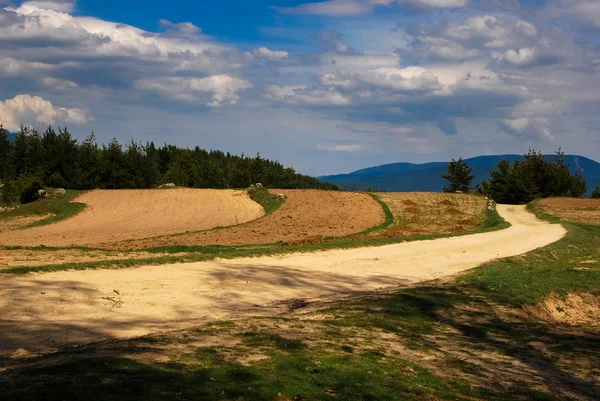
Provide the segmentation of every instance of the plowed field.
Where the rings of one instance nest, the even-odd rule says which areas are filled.
[[[540,201],[540,205],[550,214],[561,218],[562,220],[569,221],[592,224],[600,224],[600,199],[586,199],[564,198],[551,198]]]
[[[228,226],[247,222],[263,216],[264,212],[263,208],[251,199],[245,191],[177,188],[166,190],[95,190],[76,198],[75,202],[86,203],[86,209],[81,213],[69,219],[51,225],[22,230],[0,232],[0,245],[21,246],[94,246],[100,243],[118,241],[209,229],[220,226]]]
[[[361,232],[384,222],[385,216],[382,207],[368,195],[360,193],[312,190],[271,190],[271,193],[284,193],[287,198],[286,202],[275,212],[261,219],[239,226],[197,233],[144,239],[133,242],[122,243],[118,242],[102,244],[102,248],[110,249],[135,250],[161,246],[184,245],[234,245],[275,243],[280,241],[289,242],[300,242],[330,236],[341,236]]]

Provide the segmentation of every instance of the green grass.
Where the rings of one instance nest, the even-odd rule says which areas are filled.
[[[55,223],[59,221],[67,219],[79,213],[85,209],[85,204],[75,202],[71,202],[74,198],[84,193],[86,191],[67,190],[66,195],[53,197],[47,199],[43,199],[30,203],[21,205],[17,208],[9,212],[0,214],[0,219],[4,219],[16,217],[21,217],[38,216],[52,214],[52,216],[40,221],[29,224],[23,228],[37,227]]]
[[[261,205],[265,211],[265,217],[277,210],[286,201],[283,199],[279,199],[276,194],[271,194],[267,189],[263,188],[259,188],[257,189],[253,189],[248,191],[250,196],[253,200]]]
[[[141,341],[112,343],[110,347],[111,356],[93,355],[93,350],[72,355],[64,355],[59,362],[21,370],[5,388],[3,394],[3,400],[79,400],[84,401],[149,400],[243,400],[247,401],[296,400],[434,400],[510,400],[525,396],[532,400],[554,400],[551,395],[531,390],[528,385],[515,386],[510,393],[489,390],[466,381],[443,379],[417,363],[398,357],[389,357],[374,347],[351,353],[339,351],[330,347],[308,347],[295,340],[262,333],[241,334],[242,345],[238,346],[240,353],[261,351],[265,358],[259,361],[244,365],[232,359],[228,348],[221,347],[196,347],[178,351],[167,363],[143,363],[120,354],[151,352],[156,343]],[[101,344],[96,350],[104,349]]]
[[[534,304],[538,302],[546,295],[554,291],[564,294],[574,291],[600,291],[600,226],[577,224],[564,224],[568,231],[567,235],[560,241],[522,256],[508,258],[489,263],[463,276],[461,280],[479,289],[492,299],[516,305]],[[592,263],[581,263],[587,261]]]

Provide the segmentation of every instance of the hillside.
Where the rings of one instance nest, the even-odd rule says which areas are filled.
[[[345,189],[360,190],[370,189],[400,192],[418,191],[439,192],[448,183],[440,176],[447,171],[447,162],[433,162],[424,164],[396,163],[366,168],[347,174],[325,176],[317,177],[322,180],[333,183]],[[600,180],[600,163],[582,156],[572,155],[566,155],[566,161],[571,167],[572,173],[579,171],[588,182],[589,192]],[[512,162],[521,156],[519,155],[493,155],[474,157],[466,160],[473,169],[475,176],[474,184],[480,183],[484,179],[489,178],[489,172],[494,169],[498,161],[503,158]],[[553,156],[547,154],[547,159]]]

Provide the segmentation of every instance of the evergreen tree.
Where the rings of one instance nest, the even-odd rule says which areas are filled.
[[[584,196],[588,189],[588,184],[584,177],[577,171],[573,176],[569,177],[571,178],[570,188],[569,191],[571,196],[577,198]]]
[[[594,190],[592,191],[591,196],[592,199],[600,199],[600,184],[597,184]]]
[[[8,137],[8,133],[4,130],[2,125],[0,125],[0,181],[4,183],[13,176],[13,164],[11,163],[12,145]]]
[[[461,158],[458,160],[451,159],[453,160],[447,166],[448,170],[442,177],[450,182],[450,185],[444,187],[444,192],[458,192],[456,191],[466,192],[470,191],[472,182],[475,176],[472,172],[472,168]]]

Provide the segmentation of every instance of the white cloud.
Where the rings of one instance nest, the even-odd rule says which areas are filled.
[[[29,7],[42,9],[65,13],[71,13],[74,9],[74,1],[27,1],[22,4],[22,7]]]
[[[48,125],[57,123],[70,124],[85,124],[91,120],[81,109],[75,108],[56,107],[49,101],[37,96],[33,96],[26,94],[22,94],[10,99],[8,99],[3,102],[0,101],[0,122],[7,130],[17,130],[21,124],[41,124]]]
[[[267,58],[265,59],[274,60],[278,60],[288,58],[289,54],[287,52],[283,51],[279,51],[271,50],[265,47],[260,47],[256,49],[255,49],[253,53],[257,56]]]
[[[402,92],[415,92],[413,91],[428,92],[441,89],[443,87],[439,82],[438,78],[423,68],[418,66],[410,66],[405,68],[391,67],[383,67],[360,71],[355,71],[339,72],[335,74],[326,74],[322,76],[322,83],[327,85],[348,88],[367,85],[379,87]]]
[[[345,152],[352,153],[361,151],[365,149],[365,146],[360,144],[333,145],[327,145],[317,144],[316,149],[321,151],[340,152]]]
[[[190,22],[176,23],[163,19],[159,20],[159,22],[162,26],[170,29],[175,30],[185,35],[196,35],[201,33],[201,28],[197,27],[197,26]]]
[[[494,53],[493,57],[499,61],[505,61],[513,65],[518,66],[525,66],[530,65],[535,62],[536,57],[536,53],[534,49],[523,48],[518,50],[509,49],[503,53]]]
[[[162,93],[172,98],[192,102],[201,102],[210,107],[219,107],[227,104],[232,105],[237,104],[239,100],[238,92],[248,89],[252,87],[250,83],[242,79],[222,74],[201,78],[173,77],[164,77],[147,79],[141,80],[136,83],[136,87],[140,89],[150,90]],[[212,94],[208,100],[206,94]]]
[[[44,85],[52,89],[64,91],[65,90],[76,89],[80,87],[76,83],[69,80],[58,79],[51,77],[45,77],[42,81]]]
[[[296,15],[296,14],[315,15],[321,15],[335,17],[345,17],[361,15],[369,13],[377,6],[389,6],[393,4],[406,5],[421,9],[434,8],[450,8],[463,7],[469,4],[469,0],[329,0],[325,1],[307,3],[292,7],[272,7],[276,10],[282,13]]]
[[[550,140],[555,139],[549,127],[548,119],[542,118],[519,118],[517,119],[506,119],[502,120],[501,125],[504,131],[510,134],[521,138],[524,137],[536,137],[541,139]]]
[[[345,96],[336,91],[332,88],[324,89],[320,88],[314,89],[310,89],[303,85],[295,86],[269,85],[266,89],[265,97],[270,100],[277,102],[283,102],[288,104],[319,105],[323,106],[332,105],[342,106],[351,104],[351,100]]]
[[[513,43],[520,43],[525,38],[537,35],[537,30],[534,25],[522,20],[518,20],[515,22],[489,15],[482,16],[473,16],[468,18],[461,24],[446,28],[441,34],[450,39],[465,42],[470,42],[474,44],[481,44],[485,47],[490,48],[498,48],[505,47]]]

